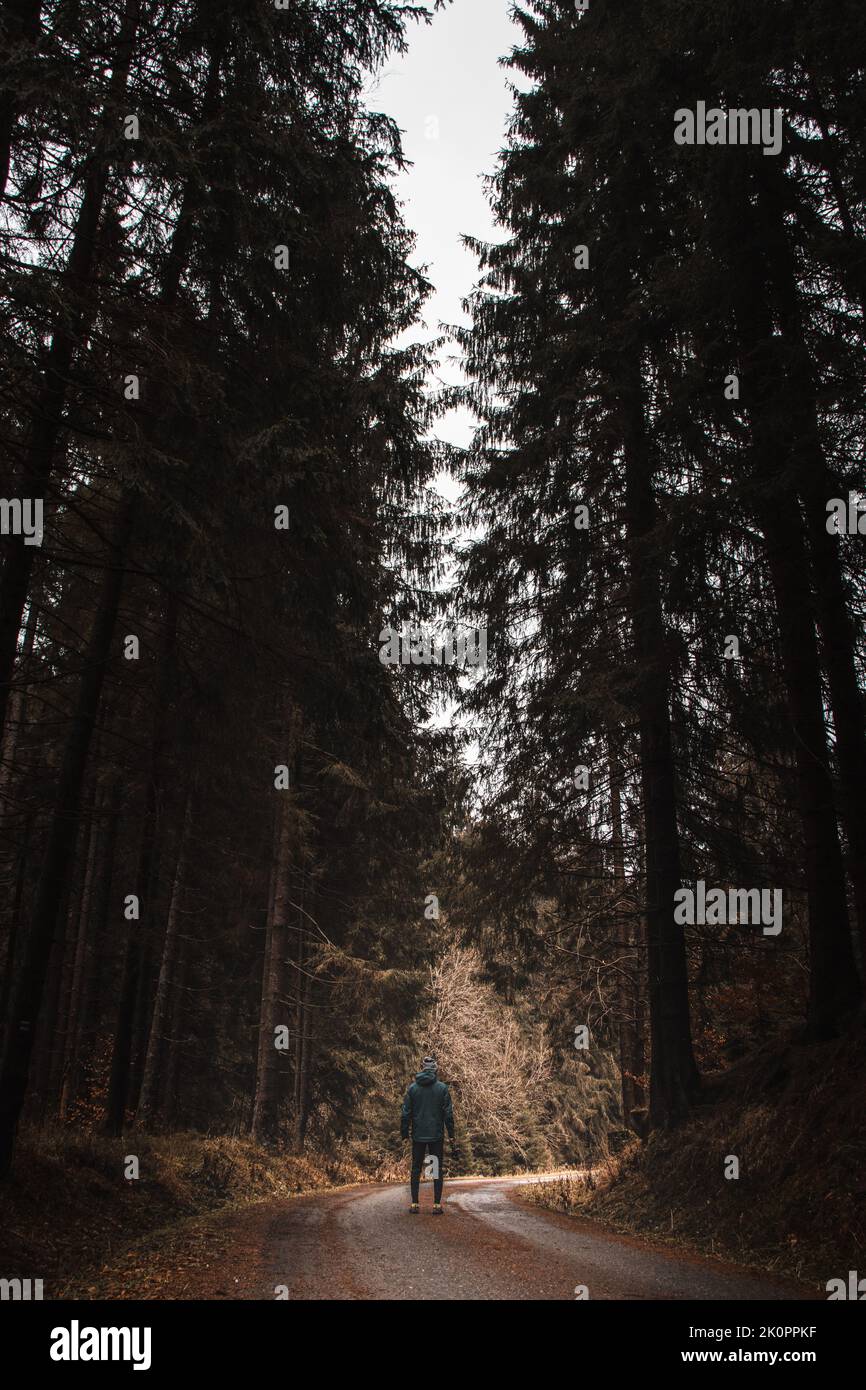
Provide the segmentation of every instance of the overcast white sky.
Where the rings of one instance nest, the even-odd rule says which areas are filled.
[[[454,0],[453,4],[435,16],[431,25],[411,24],[408,29],[409,51],[405,58],[392,60],[370,85],[367,96],[369,107],[390,114],[402,130],[405,155],[413,165],[398,182],[397,192],[404,202],[404,218],[419,240],[412,264],[425,266],[436,291],[425,306],[426,335],[414,329],[411,339],[437,335],[440,323],[466,322],[460,304],[478,278],[477,260],[461,245],[461,234],[497,240],[481,177],[493,172],[512,104],[507,74],[497,63],[519,40],[521,32],[510,18],[511,0]],[[467,412],[455,412],[437,424],[436,435],[457,444],[468,445],[472,421]],[[460,379],[457,370],[443,359],[442,377],[449,382]]]
[[[499,238],[484,191],[483,176],[494,171],[513,101],[507,84],[511,77],[497,62],[519,41],[522,33],[510,18],[511,0],[455,0],[428,25],[412,24],[408,29],[409,51],[402,59],[393,59],[368,87],[367,106],[390,115],[402,131],[404,153],[411,166],[399,180],[396,191],[403,203],[404,218],[418,238],[412,264],[425,267],[435,291],[426,303],[424,328],[416,327],[406,336],[410,342],[439,335],[442,325],[468,322],[460,305],[478,279],[477,259],[460,244],[464,234],[491,241]],[[470,444],[473,420],[468,411],[455,411],[435,423],[435,436],[461,446]],[[460,381],[455,344],[442,359],[440,378],[450,383]],[[455,479],[441,475],[435,487],[453,503],[461,490]],[[454,704],[448,701],[431,723],[445,725],[454,718]],[[470,765],[478,761],[479,747],[474,744],[462,754]]]

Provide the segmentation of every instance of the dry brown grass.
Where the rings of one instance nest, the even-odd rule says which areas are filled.
[[[594,1167],[587,1181],[564,1177],[526,1189],[528,1198],[558,1210],[592,1217],[621,1232],[649,1234],[655,1239],[826,1285],[826,1280],[865,1266],[866,1248],[866,1038],[859,1036],[811,1047],[768,1047],[724,1074],[706,1079],[702,1102],[688,1123],[671,1132],[653,1134],[645,1145],[636,1141],[617,1157]],[[740,1178],[732,1181],[723,1176],[726,1155],[740,1158]]]
[[[47,1297],[54,1296],[68,1279],[102,1263],[150,1233],[204,1213],[362,1180],[365,1173],[354,1163],[310,1153],[301,1156],[274,1154],[243,1138],[182,1133],[169,1136],[130,1135],[121,1140],[66,1130],[22,1134],[10,1181],[0,1188],[0,1277],[43,1278]],[[135,1181],[124,1178],[124,1157],[138,1155],[141,1176]]]

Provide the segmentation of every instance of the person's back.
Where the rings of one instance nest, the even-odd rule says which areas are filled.
[[[443,1184],[444,1138],[446,1129],[453,1143],[454,1125],[452,1102],[448,1086],[438,1079],[435,1058],[428,1056],[423,1059],[422,1068],[406,1092],[401,1113],[401,1133],[403,1138],[412,1137],[411,1190],[410,1213],[419,1213],[419,1193],[421,1172],[425,1157],[429,1154],[433,1164],[434,1214],[442,1214],[441,1200]]]

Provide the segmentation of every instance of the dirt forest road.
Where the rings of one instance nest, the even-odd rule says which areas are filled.
[[[433,1217],[429,1183],[422,1186],[422,1214],[410,1216],[405,1186],[364,1186],[304,1196],[235,1213],[220,1222],[219,1254],[214,1247],[205,1266],[186,1259],[182,1284],[169,1277],[150,1295],[162,1298],[269,1299],[287,1295],[290,1300],[575,1300],[577,1286],[586,1285],[591,1300],[802,1300],[816,1296],[809,1287],[745,1272],[738,1267],[670,1250],[647,1241],[610,1234],[594,1224],[541,1209],[520,1200],[520,1179],[475,1179],[447,1185],[445,1215]]]

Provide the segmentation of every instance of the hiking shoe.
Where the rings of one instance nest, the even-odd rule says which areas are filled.
[[[440,1204],[434,1204],[432,1208],[432,1215],[443,1215],[443,1206]]]
[[[418,1203],[412,1203],[408,1209],[410,1214],[419,1214],[420,1208]]]

